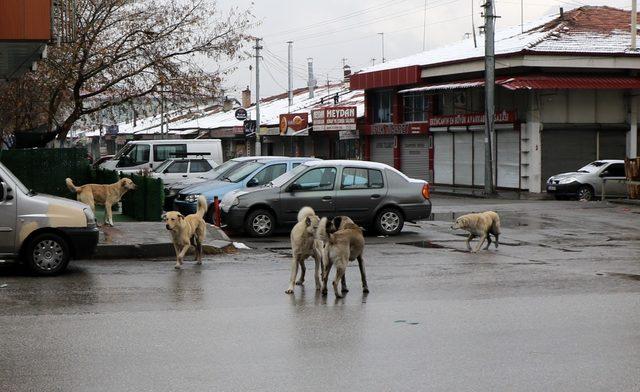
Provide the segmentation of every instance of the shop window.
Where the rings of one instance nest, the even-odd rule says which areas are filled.
[[[416,93],[412,94],[405,94],[403,98],[404,122],[411,122],[426,121],[428,114],[428,104],[429,100],[427,96],[423,93]]]
[[[388,123],[392,122],[392,91],[383,91],[381,92],[376,92],[372,94],[373,122],[376,123]]]

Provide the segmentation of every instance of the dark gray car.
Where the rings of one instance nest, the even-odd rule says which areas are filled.
[[[339,215],[346,215],[362,226],[374,229],[385,236],[399,233],[402,229],[405,221],[414,221],[428,218],[431,212],[428,183],[422,180],[412,179],[388,165],[367,161],[329,160],[306,162],[294,170],[279,177],[264,188],[233,192],[226,195],[221,203],[223,222],[232,229],[242,229],[249,235],[262,237],[271,235],[277,226],[290,226],[295,224],[298,211],[305,206],[311,206],[319,216],[333,217]]]

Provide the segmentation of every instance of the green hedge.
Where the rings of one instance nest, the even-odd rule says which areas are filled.
[[[20,179],[28,188],[40,193],[45,193],[58,196],[75,198],[64,184],[67,177],[72,178],[76,185],[90,182],[92,177],[86,149],[82,148],[52,149],[39,148],[41,149],[28,149],[0,150],[0,161]]]
[[[130,216],[139,221],[160,221],[162,216],[164,200],[164,187],[161,179],[155,179],[147,176],[135,175],[123,175],[123,177],[131,178],[137,187],[135,191],[129,191],[123,196],[122,201],[123,214]]]

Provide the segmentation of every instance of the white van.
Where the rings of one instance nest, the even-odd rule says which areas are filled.
[[[26,188],[5,166],[0,163],[0,260],[23,260],[32,272],[39,275],[54,275],[63,271],[71,258],[84,258],[90,256],[95,250],[100,236],[94,215],[90,207],[77,201],[36,193]]]
[[[220,139],[174,139],[170,140],[141,140],[129,142],[111,159],[104,162],[99,167],[103,169],[114,170],[129,173],[147,169],[152,170],[167,159],[178,157],[185,154],[201,154],[208,159],[212,159],[218,164],[223,163],[223,156],[221,143]]]

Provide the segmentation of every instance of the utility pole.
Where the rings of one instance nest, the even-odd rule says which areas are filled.
[[[631,24],[631,50],[636,50],[637,48],[636,43],[637,37],[637,0],[632,0]]]
[[[292,54],[293,49],[292,47],[293,41],[287,41],[288,47],[288,107],[289,105],[288,112],[290,113],[292,102],[293,104],[293,75],[292,64],[293,58],[292,60],[293,52]]]
[[[377,60],[375,58],[371,58],[372,66],[376,65],[375,64],[375,60]]]
[[[347,58],[342,57],[344,58],[341,59],[342,63],[342,67],[344,70],[344,68],[346,64]]]
[[[471,0],[471,7],[472,11],[471,15],[472,29],[473,40],[474,44],[474,48],[477,48],[476,30],[475,26],[474,15],[474,2],[475,1]]]
[[[316,82],[314,78],[313,69],[313,58],[307,58],[308,64],[308,85],[309,93],[308,97],[311,98],[309,99],[314,98],[314,90]]]
[[[495,91],[495,59],[494,36],[495,19],[494,10],[494,0],[486,0],[484,6],[485,27],[484,25],[485,37],[485,137],[484,141],[485,149],[485,175],[484,182],[485,194],[489,195],[494,193],[493,175],[492,140],[494,132],[494,115],[495,109],[494,105]]]
[[[161,79],[160,86],[160,93],[161,99],[160,106],[161,114],[160,112],[161,120],[160,129],[161,139],[165,139],[164,126],[164,112],[165,108],[164,91],[164,86],[162,81]]]
[[[386,62],[385,61],[384,50],[384,32],[381,32],[377,34],[381,36],[382,52],[382,63]]]
[[[523,12],[524,4],[524,0],[521,0],[521,16],[520,14],[521,20],[521,33],[524,33],[524,10]],[[635,2],[635,0],[634,0],[634,4]]]
[[[425,51],[426,49],[426,29],[427,25],[426,21],[427,15],[427,0],[425,0],[424,3],[424,7],[423,26],[423,45],[422,50]]]
[[[255,143],[255,149],[254,156],[261,156],[261,146],[259,133],[260,131],[260,83],[259,72],[260,50],[263,48],[260,44],[260,38],[255,38],[255,45],[254,49],[256,50],[255,58],[256,56],[256,78],[255,82],[256,88],[256,120]]]

